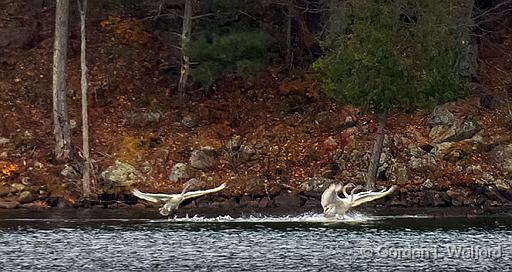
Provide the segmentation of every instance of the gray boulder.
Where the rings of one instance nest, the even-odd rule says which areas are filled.
[[[217,165],[219,161],[218,160],[218,155],[214,148],[209,146],[204,146],[197,150],[194,150],[191,155],[190,160],[190,165],[195,168],[200,169],[206,169],[211,168]]]
[[[183,163],[177,163],[173,165],[169,179],[172,182],[176,182],[180,180],[187,179],[190,177],[189,172],[189,170],[187,164]]]
[[[436,106],[433,111],[428,117],[427,121],[427,125],[430,127],[440,126],[442,125],[446,126],[450,126],[454,123],[455,119],[455,116],[444,106]]]
[[[76,179],[80,178],[80,169],[76,166],[69,164],[65,164],[63,169],[60,171],[61,176],[69,179]]]
[[[457,118],[444,106],[437,106],[429,116],[427,124],[430,128],[429,136],[433,143],[452,142],[459,141],[473,137],[480,129],[478,122],[469,116],[462,118]]]
[[[145,127],[146,126],[155,125],[159,123],[162,116],[162,114],[157,112],[135,112],[127,115],[124,122],[131,126]]]
[[[129,186],[143,179],[142,175],[140,173],[136,168],[129,164],[120,161],[116,161],[115,164],[109,167],[101,173],[101,176],[106,183],[110,185],[117,186]]]
[[[408,168],[414,171],[431,171],[437,169],[437,164],[435,154],[426,151],[416,146],[412,145],[408,148],[411,155],[408,164]]]
[[[506,145],[501,145],[497,146],[492,150],[490,154],[492,159],[497,162],[497,163],[504,172],[508,174],[512,174],[512,144],[504,144]]]
[[[23,204],[26,203],[32,202],[34,199],[34,198],[33,194],[29,191],[22,191],[19,195],[18,202]]]

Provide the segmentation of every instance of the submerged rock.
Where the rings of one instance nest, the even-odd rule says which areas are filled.
[[[298,194],[286,192],[287,191],[282,191],[281,193],[274,198],[274,204],[278,207],[299,207],[302,205],[302,201],[300,196]]]
[[[5,209],[13,209],[19,207],[20,203],[13,201],[6,201],[0,200],[0,208]]]

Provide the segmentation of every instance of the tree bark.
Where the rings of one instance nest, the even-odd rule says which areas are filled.
[[[376,136],[373,147],[371,159],[367,175],[366,186],[368,190],[374,190],[376,182],[379,163],[383,147],[384,136],[384,132],[386,117],[385,113],[381,113],[377,115],[378,123],[378,127]]]
[[[56,0],[55,23],[54,53],[53,58],[53,126],[56,143],[55,150],[55,155],[57,160],[66,161],[70,159],[72,155],[71,149],[70,130],[69,120],[67,111],[66,92],[66,86],[65,82],[66,78],[66,64],[67,54],[68,34],[69,0]]]
[[[287,45],[286,54],[286,60],[287,68],[291,70],[293,58],[292,53],[292,20],[293,4],[293,0],[288,0],[288,11],[287,18],[286,39],[286,47]]]
[[[87,74],[86,49],[86,20],[87,0],[77,0],[80,16],[81,47],[81,55],[80,59],[81,63],[81,89],[82,123],[82,135],[83,157],[84,161],[83,170],[83,181],[82,186],[83,192],[83,196],[87,198],[90,197],[93,187],[93,181],[91,178],[91,164],[89,148],[89,135],[88,112],[87,89],[88,91]]]
[[[181,67],[180,78],[178,86],[178,102],[181,108],[185,107],[186,99],[186,90],[187,82],[190,66],[190,60],[189,56],[185,52],[185,48],[188,44],[190,40],[191,31],[192,27],[192,0],[185,0],[185,6],[184,11],[182,31],[181,40],[181,46],[182,56]]]

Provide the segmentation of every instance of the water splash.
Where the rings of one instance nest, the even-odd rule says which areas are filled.
[[[388,216],[374,216],[358,213],[351,213],[342,217],[330,218],[325,218],[323,214],[315,213],[304,213],[299,215],[272,216],[262,215],[252,215],[240,217],[232,217],[228,215],[222,216],[212,217],[196,216],[198,215],[189,216],[188,214],[184,217],[176,217],[165,219],[151,220],[150,222],[156,223],[157,222],[179,222],[202,223],[252,223],[250,222],[259,223],[277,223],[286,222],[309,223],[361,223],[369,221],[381,220],[391,218]],[[412,215],[408,217],[417,217]]]

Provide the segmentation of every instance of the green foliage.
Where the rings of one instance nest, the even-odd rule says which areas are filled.
[[[457,64],[461,57],[462,47],[461,38],[467,29],[461,21],[467,8],[462,0],[433,1],[415,0],[348,0],[333,18],[331,32],[324,46],[326,54],[313,65],[323,76],[323,87],[327,93],[342,103],[355,105],[367,110],[382,112],[393,110],[404,110],[430,106],[455,99],[466,94],[464,81],[457,73]]]
[[[268,49],[271,43],[271,37],[264,32],[257,30],[252,30],[248,31],[236,32],[219,35],[220,34],[202,35],[191,43],[187,50],[193,62],[200,63],[191,70],[191,76],[193,80],[200,83],[205,86],[212,84],[217,78],[226,73],[237,73],[246,75],[255,71],[265,64],[268,59]]]
[[[206,15],[193,22],[197,22],[192,33],[192,40],[185,50],[192,60],[191,75],[192,80],[204,86],[209,86],[218,78],[229,73],[235,73],[247,76],[263,67],[269,60],[272,55],[271,46],[275,41],[261,24],[261,16],[264,11],[261,1],[243,0],[234,1],[230,0],[206,0],[200,2],[200,10],[196,13]]]

